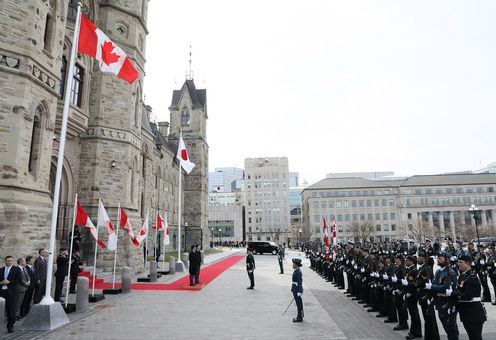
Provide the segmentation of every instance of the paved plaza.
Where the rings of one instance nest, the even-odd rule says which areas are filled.
[[[367,313],[363,307],[346,297],[342,292],[323,280],[308,267],[309,263],[305,258],[303,267],[305,319],[303,323],[294,324],[291,319],[297,314],[294,302],[285,315],[282,315],[292,298],[290,290],[292,272],[290,258],[299,255],[288,251],[283,275],[278,274],[277,256],[256,254],[255,289],[251,291],[246,289],[249,284],[243,260],[234,265],[223,273],[201,291],[135,291],[129,294],[108,297],[103,301],[86,312],[70,314],[71,323],[51,332],[17,332],[9,336],[2,330],[1,338],[12,339],[202,339],[210,338],[219,339],[251,339],[259,337],[277,339],[403,339],[407,331],[392,331],[392,325],[384,324],[382,318],[376,318],[374,313]],[[484,324],[484,339],[496,339],[496,307],[486,304],[490,320]],[[467,339],[462,326],[460,324],[461,339]],[[206,260],[221,259],[223,255],[215,254],[215,257]],[[447,339],[442,330],[442,339]]]

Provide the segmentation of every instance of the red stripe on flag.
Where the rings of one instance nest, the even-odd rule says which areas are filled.
[[[95,31],[97,27],[83,14],[81,14],[80,29],[78,43],[78,52],[85,54],[93,58],[96,58],[96,55],[98,39],[97,35]]]
[[[127,81],[130,85],[131,84],[135,81],[139,74],[129,59],[129,57],[126,57],[118,74],[116,75],[120,78]]]

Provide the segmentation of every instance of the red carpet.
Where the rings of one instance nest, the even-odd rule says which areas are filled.
[[[245,256],[230,256],[230,257],[202,268],[200,274],[200,280],[204,285],[208,285],[211,282],[226,270],[241,260],[245,258]],[[171,283],[166,284],[164,283],[132,283],[132,290],[188,290],[182,287],[189,284],[189,275],[186,276]],[[105,282],[101,282],[97,279],[95,283],[95,289],[112,289],[112,283]],[[121,284],[116,282],[115,287],[120,288]]]

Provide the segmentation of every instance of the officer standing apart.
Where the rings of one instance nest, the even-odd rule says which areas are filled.
[[[292,263],[294,271],[292,277],[292,286],[291,290],[293,294],[295,302],[297,306],[297,317],[293,319],[293,322],[302,322],[304,314],[303,311],[303,305],[302,298],[303,288],[302,283],[303,281],[302,276],[302,272],[300,268],[302,266],[301,259],[293,258]]]
[[[284,248],[281,246],[278,251],[278,261],[280,269],[280,273],[278,274],[284,274],[283,262],[284,258]]]
[[[451,289],[446,291],[447,294],[458,298],[458,308],[461,320],[466,330],[470,340],[477,340],[482,339],[482,335],[483,323],[487,320],[485,312],[481,302],[481,285],[476,272],[471,268],[472,258],[468,255],[460,255],[458,262],[458,266],[461,274],[458,279],[457,284],[456,291],[452,292]]]
[[[449,264],[449,258],[451,257],[451,253],[445,252],[440,252],[437,260],[440,268],[436,271],[433,282],[429,282],[425,284],[425,289],[431,289],[436,295],[434,299],[435,305],[438,312],[438,316],[441,322],[449,340],[458,340],[459,336],[459,333],[456,320],[457,314],[456,306],[450,306],[449,299],[446,291],[455,287],[457,278],[455,273]]]
[[[247,248],[246,267],[247,273],[250,280],[250,286],[246,288],[251,290],[254,289],[255,284],[254,281],[254,276],[255,262],[254,257],[252,253],[252,249],[251,248]]]

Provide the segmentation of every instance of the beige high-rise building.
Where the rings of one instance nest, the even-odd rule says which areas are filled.
[[[77,4],[75,0],[48,1],[44,0],[23,1],[3,0],[0,7],[0,119],[0,258],[10,254],[16,257],[32,254],[39,248],[48,246],[56,166],[57,162],[62,108],[64,91],[71,91],[71,98],[56,238],[59,246],[67,246],[75,193],[96,224],[98,200],[102,199],[112,221],[116,220],[118,203],[124,208],[136,232],[148,212],[153,226],[157,211],[167,215],[171,231],[171,249],[177,246],[178,165],[174,160],[177,149],[178,131],[182,129],[190,157],[196,166],[191,174],[183,177],[184,198],[183,220],[189,223],[191,229],[181,247],[201,241],[200,226],[207,221],[208,146],[206,142],[206,90],[196,89],[193,79],[187,79],[181,89],[173,92],[170,109],[170,134],[168,122],[150,123],[151,108],[143,103],[143,92],[148,0],[112,1],[83,0],[83,11],[112,41],[123,49],[139,72],[139,78],[131,85],[112,74],[100,72],[95,60],[83,55],[78,55],[74,74],[68,75],[66,69],[72,42]],[[131,266],[138,272],[142,266],[142,248],[135,248],[121,231],[118,252],[118,264]],[[87,232],[83,230],[83,259],[88,260],[93,252],[94,243]],[[106,271],[112,267],[113,254],[105,250],[99,253],[98,266]],[[68,76],[73,78],[72,88],[66,88]],[[106,241],[106,230],[100,230],[101,238]]]
[[[249,158],[245,159],[245,181],[244,185],[245,189],[246,209],[245,220],[247,241],[273,241],[277,243],[287,243],[291,233],[290,220],[289,183],[288,157],[267,157],[265,158]]]

